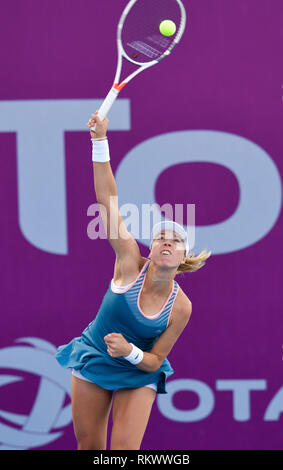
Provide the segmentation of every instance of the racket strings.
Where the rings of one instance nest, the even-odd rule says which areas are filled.
[[[130,10],[124,21],[121,32],[121,40],[124,51],[129,58],[140,63],[145,63],[153,60],[157,60],[172,46],[180,28],[182,23],[182,17],[180,8],[176,0],[138,0]],[[169,19],[174,22],[176,26],[176,31],[171,37],[166,37],[161,34],[159,28],[161,21]]]

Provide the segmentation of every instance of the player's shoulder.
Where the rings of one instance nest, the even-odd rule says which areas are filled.
[[[169,324],[173,322],[174,321],[178,321],[189,320],[190,316],[192,312],[192,303],[188,296],[185,293],[179,285],[179,287],[178,292],[174,303],[173,306],[170,318]]]
[[[188,296],[185,293],[179,285],[178,300],[178,308],[180,311],[191,312],[192,308],[192,303]]]

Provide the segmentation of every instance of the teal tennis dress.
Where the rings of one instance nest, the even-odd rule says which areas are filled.
[[[108,390],[113,390],[127,388],[137,388],[153,383],[157,383],[157,393],[168,393],[166,389],[166,379],[175,372],[166,357],[158,370],[154,372],[144,371],[132,364],[123,357],[113,357],[108,354],[104,337],[108,334],[113,332],[122,334],[127,341],[134,344],[145,352],[150,352],[161,333],[167,328],[174,301],[179,289],[178,283],[174,280],[171,292],[161,311],[151,316],[146,316],[141,310],[139,304],[139,297],[145,280],[146,272],[151,261],[149,258],[145,263],[136,280],[127,286],[124,291],[117,293],[113,291],[111,281],[95,318],[85,329],[80,336],[75,338],[67,344],[59,346],[55,356],[57,360],[63,367],[76,369],[87,379]]]

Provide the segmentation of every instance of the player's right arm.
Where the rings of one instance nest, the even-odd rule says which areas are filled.
[[[141,257],[139,247],[136,241],[127,229],[121,216],[119,209],[116,183],[111,166],[109,161],[107,162],[93,162],[94,184],[97,202],[102,205],[100,212],[103,222],[106,234],[109,241],[116,254],[116,260],[121,262],[129,261],[135,270],[135,264],[139,265]],[[90,133],[92,138],[101,138],[106,137],[109,119],[105,118],[101,121],[96,113],[92,114],[88,122],[89,128],[96,124],[96,129],[94,133],[91,129]]]

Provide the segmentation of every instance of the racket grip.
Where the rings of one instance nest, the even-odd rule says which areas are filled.
[[[113,87],[112,87],[99,109],[98,114],[99,118],[102,120],[106,117],[109,111],[117,97],[119,93],[119,90],[118,90]],[[95,125],[89,129],[95,131],[96,125]]]

